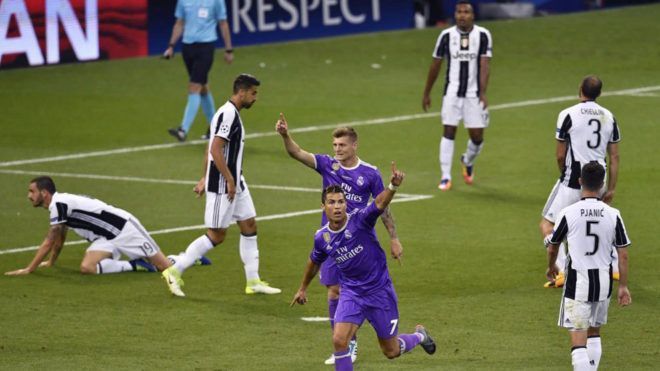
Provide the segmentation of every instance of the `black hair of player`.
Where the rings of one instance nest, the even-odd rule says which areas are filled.
[[[56,187],[51,177],[47,176],[41,176],[36,178],[35,178],[30,181],[30,184],[34,183],[39,191],[46,190],[53,195],[56,191]]]
[[[334,193],[338,193],[342,194],[342,195],[345,200],[345,193],[343,189],[342,189],[340,185],[330,185],[323,190],[322,195],[322,204],[325,204],[327,194]]]
[[[587,98],[591,100],[595,100],[597,98],[601,95],[602,86],[602,82],[597,76],[593,75],[587,75],[583,80],[581,86],[581,90],[583,95]]]
[[[602,165],[595,161],[591,161],[585,165],[582,169],[581,174],[581,184],[583,188],[589,191],[597,191],[601,189],[604,183],[605,173],[605,169]]]
[[[243,73],[236,77],[234,81],[233,88],[233,93],[235,94],[239,92],[239,90],[247,90],[254,86],[260,86],[260,81],[254,76],[249,74]]]
[[[458,0],[456,3],[456,7],[458,7],[460,5],[469,5],[473,8],[471,1],[467,0]]]

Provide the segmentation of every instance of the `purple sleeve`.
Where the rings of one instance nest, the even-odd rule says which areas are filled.
[[[371,183],[371,187],[370,191],[373,199],[374,198],[375,199],[384,189],[382,178],[379,171],[375,170],[373,175],[373,179]]]
[[[312,262],[318,265],[321,265],[328,257],[328,256],[325,252],[323,246],[324,248],[322,241],[324,240],[317,238],[315,238],[314,242],[314,246],[310,254],[310,258]]]
[[[379,217],[383,211],[378,209],[375,204],[375,202],[371,202],[368,206],[362,209],[357,213],[356,217],[359,218],[359,224],[368,229],[373,229]]]
[[[315,169],[319,174],[323,175],[329,172],[329,170],[331,167],[332,160],[331,159],[328,155],[316,154],[314,154],[316,165]]]

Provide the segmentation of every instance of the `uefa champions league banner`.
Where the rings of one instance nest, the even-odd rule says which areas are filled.
[[[0,0],[0,69],[16,67],[51,65],[68,62],[78,62],[152,55],[162,53],[168,43],[174,20],[174,11],[176,0]],[[410,28],[413,24],[413,0],[225,0],[233,44],[237,46],[388,30]]]

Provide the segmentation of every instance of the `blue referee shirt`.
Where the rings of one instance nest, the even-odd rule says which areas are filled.
[[[217,40],[216,26],[218,21],[227,19],[225,0],[178,0],[175,12],[175,18],[184,20],[183,43],[188,44],[206,42],[213,42]]]

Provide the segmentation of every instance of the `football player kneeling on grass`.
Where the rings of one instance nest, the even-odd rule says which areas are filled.
[[[52,179],[46,175],[32,180],[29,185],[28,198],[34,207],[44,207],[50,211],[50,227],[47,235],[29,265],[25,268],[4,273],[8,275],[24,275],[32,272],[39,267],[48,267],[54,265],[65,242],[68,227],[91,243],[86,252],[80,267],[82,274],[104,274],[138,270],[155,271],[165,271],[171,264],[141,224],[138,219],[128,212],[90,197],[58,192]],[[185,296],[180,287],[184,282],[171,277],[166,280],[170,291],[177,296]],[[133,260],[118,260],[122,254]],[[44,260],[50,252],[50,258]]]

